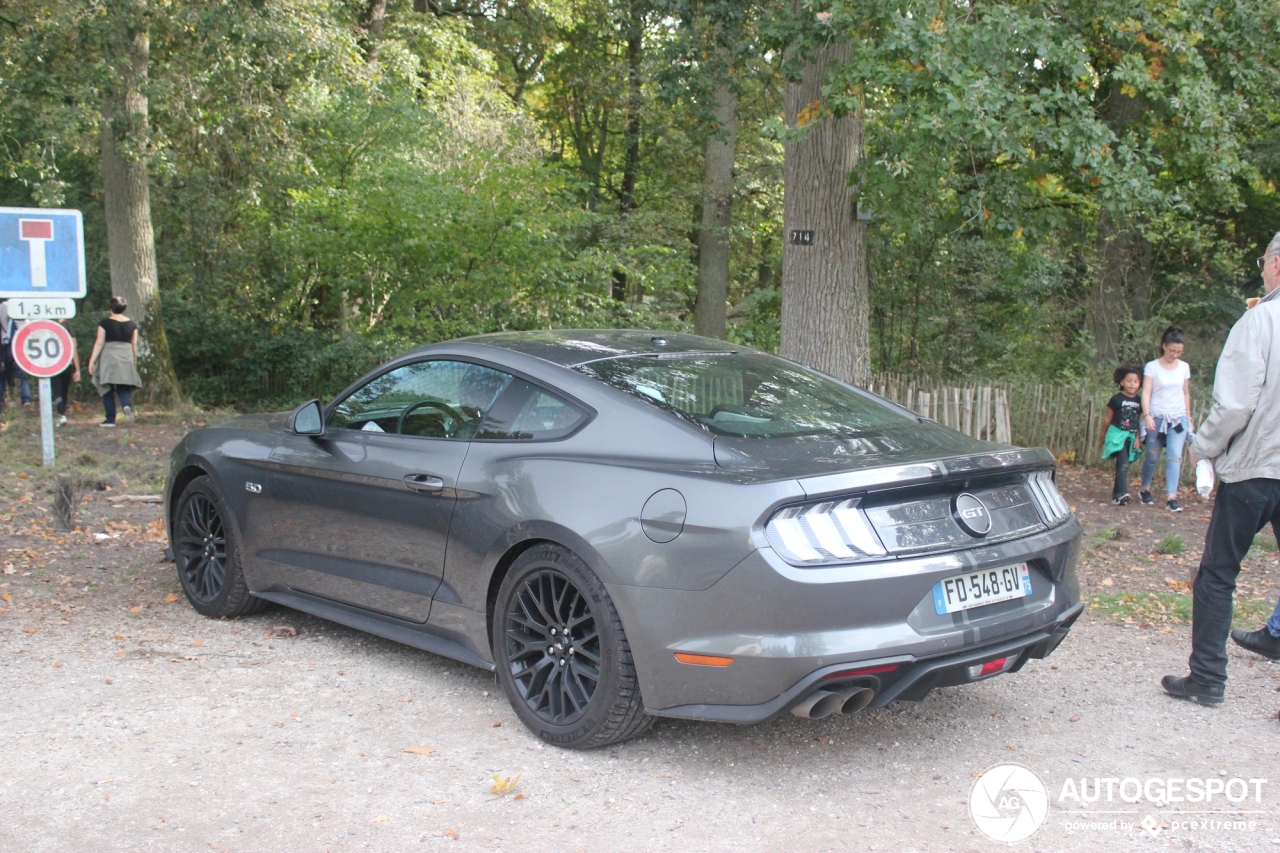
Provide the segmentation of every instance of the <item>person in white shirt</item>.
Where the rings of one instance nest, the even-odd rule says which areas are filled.
[[[1140,499],[1143,504],[1155,504],[1150,489],[1162,448],[1166,452],[1166,508],[1172,512],[1181,512],[1177,497],[1183,449],[1193,430],[1190,419],[1190,367],[1180,359],[1185,349],[1185,335],[1178,326],[1170,326],[1161,337],[1161,358],[1145,364],[1142,397],[1146,434],[1146,455],[1142,466]]]

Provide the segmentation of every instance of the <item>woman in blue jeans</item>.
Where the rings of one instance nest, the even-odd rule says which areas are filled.
[[[1161,337],[1161,358],[1145,364],[1142,397],[1146,434],[1145,441],[1146,453],[1142,468],[1140,499],[1143,504],[1155,504],[1150,489],[1161,451],[1166,451],[1166,467],[1165,480],[1167,499],[1166,508],[1172,512],[1182,512],[1177,499],[1183,449],[1193,430],[1189,416],[1191,409],[1189,384],[1190,368],[1181,358],[1185,348],[1185,336],[1178,326],[1170,326]]]

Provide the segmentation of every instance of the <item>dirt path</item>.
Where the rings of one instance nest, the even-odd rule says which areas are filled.
[[[588,754],[542,746],[521,727],[488,674],[280,608],[234,622],[202,619],[178,598],[171,565],[161,562],[157,506],[106,500],[148,484],[149,468],[186,425],[144,422],[104,438],[85,420],[60,435],[61,453],[110,454],[139,461],[112,474],[130,482],[89,493],[76,532],[59,532],[50,517],[47,484],[18,449],[23,422],[10,427],[0,480],[0,674],[5,687],[0,719],[0,849],[15,850],[617,850],[998,850],[976,830],[966,804],[975,773],[1002,761],[1026,763],[1047,783],[1052,806],[1046,826],[1021,848],[1035,850],[1274,850],[1280,842],[1280,778],[1263,787],[1252,830],[1180,829],[1174,821],[1207,817],[1119,801],[1125,821],[1156,817],[1156,838],[1138,829],[1071,829],[1070,802],[1056,799],[1067,779],[1179,777],[1265,778],[1276,765],[1280,667],[1233,650],[1228,705],[1209,711],[1168,699],[1157,689],[1159,675],[1184,672],[1188,628],[1090,612],[1055,657],[989,682],[936,691],[925,702],[813,722],[784,717],[753,728],[661,721],[637,741]],[[1133,514],[1136,535],[1091,549],[1085,585],[1108,591],[1147,572],[1121,572],[1173,523],[1194,543],[1195,511],[1175,520]],[[1113,508],[1084,504],[1091,487],[1085,477],[1066,491],[1093,535]],[[520,779],[506,797],[491,793],[494,776]]]

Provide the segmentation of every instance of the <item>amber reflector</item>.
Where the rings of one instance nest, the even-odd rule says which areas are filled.
[[[678,661],[685,664],[718,667],[726,667],[731,665],[735,660],[731,657],[695,654],[678,652],[674,654]]]

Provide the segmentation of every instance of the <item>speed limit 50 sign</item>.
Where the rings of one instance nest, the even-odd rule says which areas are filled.
[[[33,377],[46,378],[55,376],[64,371],[71,362],[73,355],[73,341],[68,331],[58,323],[44,320],[30,321],[17,330],[13,337],[12,348],[14,359],[20,369]]]

